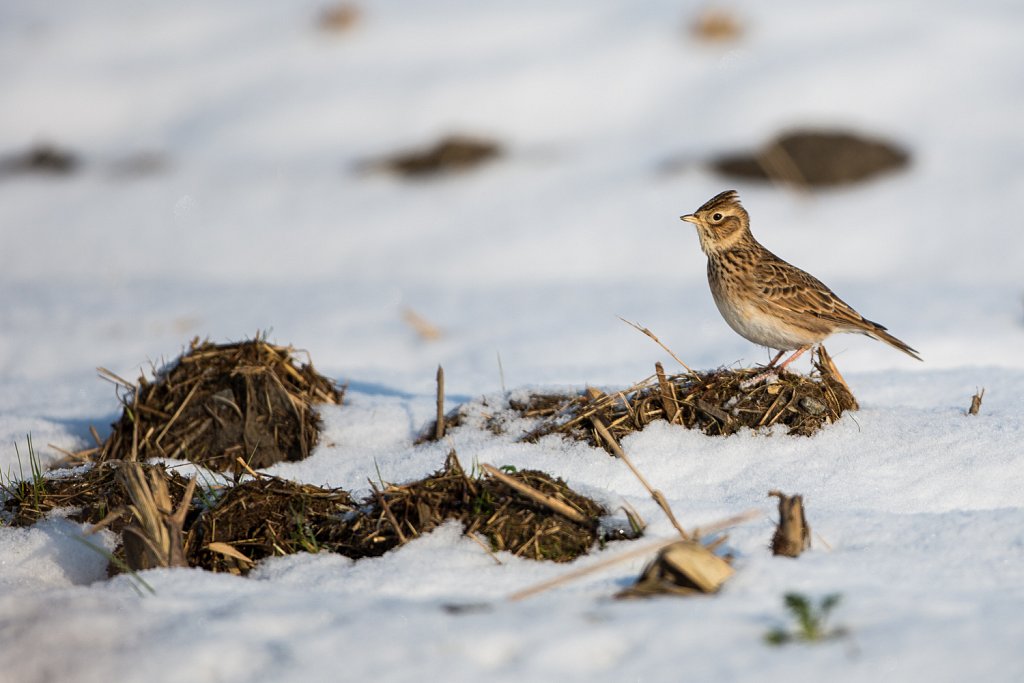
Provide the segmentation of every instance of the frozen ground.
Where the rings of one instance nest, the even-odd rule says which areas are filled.
[[[501,566],[449,526],[376,560],[301,555],[267,562],[248,580],[193,571],[147,571],[155,596],[139,597],[126,577],[105,581],[104,559],[75,541],[79,525],[55,518],[28,529],[0,528],[0,679],[16,681],[248,681],[381,679],[655,681],[822,680],[1018,681],[1024,678],[1024,303],[1024,137],[1023,11],[1016,2],[729,3],[747,28],[741,41],[719,47],[697,43],[684,30],[701,6],[676,2],[366,2],[358,25],[338,36],[315,30],[318,2],[44,3],[10,0],[0,5],[0,152],[10,154],[47,139],[81,154],[83,169],[69,178],[0,178],[0,468],[17,471],[15,448],[30,431],[45,460],[86,443],[89,423],[104,427],[117,416],[113,388],[94,376],[99,365],[127,377],[178,354],[193,335],[233,341],[270,328],[272,340],[309,349],[319,370],[350,385],[347,407],[325,411],[327,447],[276,474],[360,490],[377,470],[394,482],[419,477],[439,467],[449,445],[412,448],[411,436],[432,414],[434,369],[443,363],[452,402],[507,389],[542,386],[624,386],[647,376],[663,352],[615,316],[646,324],[694,368],[764,361],[768,355],[730,332],[713,307],[694,230],[677,219],[725,187],[738,187],[764,244],[819,276],[858,309],[922,352],[923,365],[865,337],[839,337],[828,344],[864,408],[808,440],[749,434],[718,440],[657,424],[623,444],[689,527],[757,507],[771,513],[767,489],[804,493],[812,526],[827,542],[795,562],[768,557],[768,516],[730,534],[738,573],[715,598],[618,603],[607,598],[637,575],[643,561],[628,562],[524,602],[507,603],[504,596],[567,569],[503,557]],[[800,124],[849,126],[902,141],[915,156],[909,171],[849,189],[807,194],[719,179],[693,164],[672,175],[658,172],[663,162],[753,146],[781,129]],[[526,446],[464,429],[451,439],[463,460],[542,468],[600,499],[630,501],[651,523],[651,537],[672,533],[628,471],[601,451],[553,440]],[[494,136],[509,148],[507,157],[472,174],[416,184],[354,171],[360,160],[433,140],[451,130]],[[844,596],[835,618],[853,637],[821,646],[771,649],[760,638],[783,619],[780,596],[789,590]],[[144,152],[162,156],[164,170],[140,177],[118,175],[119,164]],[[409,306],[444,330],[442,340],[424,343],[401,319]],[[962,415],[977,387],[987,388],[980,416]],[[484,608],[454,615],[444,605],[484,604]],[[626,549],[613,547],[579,566]]]

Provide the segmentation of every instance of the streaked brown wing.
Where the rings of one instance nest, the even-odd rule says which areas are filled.
[[[766,250],[763,258],[759,259],[755,265],[758,292],[763,304],[771,308],[778,308],[796,316],[817,318],[840,326],[864,327],[865,319],[815,277],[775,256]]]

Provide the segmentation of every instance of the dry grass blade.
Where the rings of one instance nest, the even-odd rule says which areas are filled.
[[[209,551],[214,552],[233,559],[251,567],[255,564],[253,560],[248,557],[229,544],[222,542],[216,541],[208,544],[205,549]]]
[[[689,540],[689,536],[675,517],[663,494],[659,490],[655,490],[635,466],[606,428],[600,418],[594,417],[592,421],[595,428],[611,449],[629,468],[634,475],[647,490],[655,501],[664,512],[683,540]]]
[[[622,562],[645,556],[671,546],[681,543],[677,538],[659,540],[645,544],[588,566],[568,572],[558,577],[539,583],[516,592],[508,596],[507,601],[518,601],[570,582]],[[746,521],[760,517],[760,511],[752,510],[729,518],[708,524],[704,528],[704,533],[725,529]]]
[[[526,496],[546,506],[557,513],[572,521],[583,524],[590,522],[585,516],[564,503],[544,494],[529,486],[505,474],[491,465],[485,463],[480,465],[481,469],[491,476]]]
[[[154,442],[158,447],[162,439],[180,416],[201,386],[197,381],[188,393],[157,436]]]
[[[183,527],[196,483],[194,479],[190,480],[178,509],[173,509],[166,476],[161,468],[151,467],[147,470],[142,464],[135,462],[124,463],[119,473],[132,501],[130,509],[139,525],[125,528],[125,537],[127,561],[130,568],[136,570],[157,567],[187,566],[183,549],[184,539]],[[132,538],[139,543],[133,546],[128,538]]]
[[[647,328],[642,326],[637,323],[629,321],[623,318],[619,317],[619,319],[647,336],[660,346],[664,350],[678,363],[690,373],[696,375],[697,373],[680,359],[651,331]]]
[[[495,563],[502,566],[504,564],[489,546],[481,540],[479,536],[472,532],[467,532],[466,535],[484,550]]]
[[[510,594],[506,599],[513,602],[522,600],[575,580],[617,564],[650,554],[679,541],[675,538],[668,540],[661,540],[643,545],[620,554],[585,567],[568,572],[557,577],[534,585]]]
[[[441,338],[442,334],[440,329],[435,325],[419,314],[414,310],[410,308],[405,308],[402,313],[403,320],[413,329],[422,340],[427,341],[434,341]]]
[[[402,527],[388,505],[387,501],[378,489],[371,483],[373,492],[378,504],[397,535],[400,543],[404,544],[408,542],[408,539],[402,531]]]
[[[694,529],[693,534],[694,539],[698,539],[704,536],[712,534],[751,520],[761,518],[763,512],[758,509],[752,509],[731,517]]]
[[[131,383],[109,370],[103,367],[97,367],[97,372],[100,377],[113,383],[124,387],[130,390],[134,390],[136,388],[134,384]]]
[[[240,456],[235,459],[241,472],[243,471],[251,476],[255,479],[261,479],[264,475],[252,469],[250,465],[244,460]]]

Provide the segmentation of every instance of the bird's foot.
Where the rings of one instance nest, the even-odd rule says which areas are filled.
[[[777,382],[779,379],[779,374],[777,370],[773,369],[769,369],[739,383],[742,390],[748,390],[762,384],[771,384]]]

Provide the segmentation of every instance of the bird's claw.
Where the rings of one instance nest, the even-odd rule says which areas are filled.
[[[739,386],[743,390],[747,390],[762,384],[771,384],[777,382],[779,378],[778,372],[770,369],[741,382]]]

